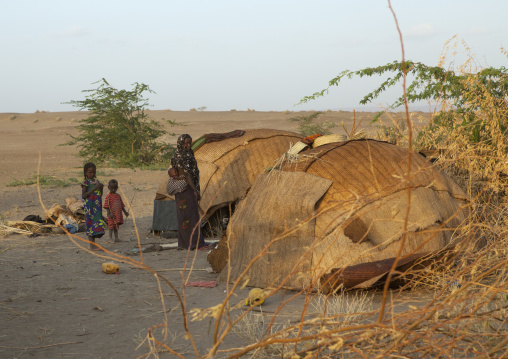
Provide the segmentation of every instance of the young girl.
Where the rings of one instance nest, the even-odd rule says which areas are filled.
[[[105,232],[105,226],[102,215],[102,200],[103,184],[96,179],[96,166],[92,163],[86,163],[84,166],[84,173],[85,181],[81,184],[82,190],[82,197],[84,201],[84,206],[86,226],[86,233],[90,242],[90,249],[96,250],[100,250],[95,243],[95,239],[103,236]]]
[[[118,234],[119,225],[124,224],[123,219],[122,210],[126,217],[130,214],[125,210],[125,206],[120,195],[116,193],[118,189],[118,183],[115,179],[111,179],[108,184],[108,188],[110,192],[106,197],[104,204],[104,208],[107,209],[108,219],[109,237],[111,241],[112,239],[113,232],[115,237],[114,242],[120,242]]]

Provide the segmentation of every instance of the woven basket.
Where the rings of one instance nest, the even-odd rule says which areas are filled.
[[[347,137],[345,135],[331,134],[333,135],[329,135],[321,136],[315,139],[312,145],[313,148],[324,145],[330,143],[346,141]]]
[[[296,142],[287,152],[287,153],[295,155],[302,151],[302,150],[308,146],[308,145],[300,141],[298,142]]]

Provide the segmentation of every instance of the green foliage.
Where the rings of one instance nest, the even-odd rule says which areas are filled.
[[[418,62],[408,61],[404,63],[395,61],[383,66],[367,68],[356,71],[344,71],[330,81],[327,88],[303,98],[300,102],[304,103],[325,95],[332,86],[337,86],[343,78],[348,78],[381,75],[393,72],[393,76],[387,78],[379,87],[368,94],[361,100],[359,104],[367,104],[377,97],[388,88],[398,84],[403,79],[404,73],[414,79],[406,89],[407,101],[411,103],[422,101],[429,101],[439,102],[443,109],[440,114],[435,117],[431,126],[439,127],[453,127],[459,125],[467,132],[471,142],[489,141],[486,129],[489,125],[477,117],[477,113],[489,110],[485,106],[491,106],[494,101],[507,102],[508,84],[508,71],[504,66],[498,69],[490,67],[473,73],[463,71],[456,73],[438,66],[432,67]],[[404,105],[404,94],[389,107],[392,109]],[[506,117],[501,119],[499,125],[503,133],[507,134]],[[376,121],[383,112],[379,112],[371,122]],[[457,116],[461,117],[457,124]]]
[[[180,122],[177,122],[176,118],[175,120],[165,120],[171,127],[176,126],[187,126],[188,124]],[[173,133],[172,135],[174,135]]]
[[[395,75],[386,79],[377,89],[366,95],[359,104],[367,104],[377,97],[388,88],[398,84],[403,78],[405,68],[406,73],[414,78],[413,82],[407,88],[407,99],[409,103],[425,100],[453,100],[458,108],[468,100],[463,94],[465,80],[471,77],[475,77],[486,86],[490,93],[497,97],[503,96],[508,86],[507,70],[504,66],[498,69],[490,67],[475,73],[465,73],[457,74],[453,71],[448,71],[439,66],[431,67],[418,62],[408,60],[404,63],[396,61],[383,66],[362,69],[355,71],[346,70],[330,81],[327,88],[303,98],[300,102],[304,103],[325,95],[331,86],[337,86],[344,77],[350,79],[356,76],[361,78],[367,76],[382,75],[387,72],[391,72]],[[404,105],[404,97],[402,94],[390,108],[395,108]]]
[[[314,134],[318,134],[327,135],[332,133],[330,130],[338,125],[331,122],[314,123],[314,120],[323,113],[318,111],[311,114],[307,116],[298,116],[287,120],[298,123],[298,133],[304,136],[309,136]]]
[[[405,132],[407,128],[407,126],[405,122],[401,121],[398,125],[399,126],[388,126],[382,125],[380,126],[381,134],[381,138],[386,141],[397,145],[403,143],[404,137]]]
[[[49,176],[41,175],[39,178],[39,185],[44,186],[48,186],[67,187],[77,183],[77,178],[70,178],[67,180],[57,178],[53,176]],[[16,179],[5,186],[9,187],[26,186],[30,185],[37,184],[37,176],[34,175],[31,179],[20,180]]]
[[[83,100],[66,102],[80,109],[89,111],[89,116],[79,121],[78,130],[81,134],[72,138],[66,145],[77,145],[79,149],[79,156],[95,163],[107,163],[112,166],[119,167],[135,167],[144,166],[155,163],[167,162],[175,150],[171,145],[158,142],[157,138],[167,133],[160,123],[150,119],[144,110],[149,104],[142,94],[146,91],[153,93],[147,84],[134,83],[132,91],[115,89],[104,78],[93,84],[99,84],[97,88],[82,91],[90,94]]]

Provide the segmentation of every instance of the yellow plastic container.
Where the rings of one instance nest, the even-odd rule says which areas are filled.
[[[246,300],[245,305],[256,306],[257,306],[261,305],[264,301],[268,292],[263,290],[263,289],[258,288],[254,288],[250,290],[248,298]]]
[[[112,262],[107,262],[102,264],[102,269],[104,273],[109,274],[115,274],[119,272],[119,266],[116,264]]]

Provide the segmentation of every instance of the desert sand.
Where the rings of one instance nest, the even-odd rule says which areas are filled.
[[[192,358],[197,356],[185,334],[183,318],[175,291],[165,283],[158,284],[157,278],[150,270],[140,269],[127,261],[119,260],[120,273],[116,275],[102,273],[101,266],[110,256],[106,253],[101,257],[82,248],[88,246],[63,234],[44,235],[33,238],[18,234],[11,234],[0,238],[0,358],[140,358],[150,350],[145,341],[148,329],[162,323],[168,316],[169,332],[165,342],[185,357]],[[0,220],[5,221],[19,221],[31,214],[44,216],[44,209],[55,203],[65,204],[65,197],[81,195],[80,183],[83,178],[83,159],[76,157],[76,146],[60,146],[70,139],[69,134],[77,134],[76,121],[86,116],[86,112],[42,113],[27,114],[0,113]],[[164,172],[115,168],[105,168],[98,166],[98,177],[103,183],[112,178],[117,179],[133,214],[120,229],[121,243],[112,243],[107,236],[98,240],[99,244],[112,253],[120,254],[137,247],[139,238],[141,245],[171,243],[176,240],[151,233],[155,192]],[[216,274],[207,272],[207,251],[162,250],[128,257],[135,261],[140,261],[169,280],[186,303],[187,312],[194,308],[209,308],[224,300],[227,283],[220,283],[214,288],[188,287],[185,282],[216,280]],[[197,112],[152,111],[148,113],[155,120],[174,120],[183,124],[172,127],[166,124],[166,129],[177,134],[187,133],[196,138],[205,133],[230,131],[238,129],[272,128],[296,131],[297,124],[287,120],[293,117],[310,114],[306,112],[257,112],[253,111]],[[189,329],[201,356],[212,346],[214,324],[207,319],[189,323]],[[349,131],[353,120],[353,112],[326,112],[318,121],[335,121],[338,125],[332,132],[346,134],[341,122]],[[14,185],[35,178],[40,163],[39,175],[57,178],[66,182],[68,186],[40,186],[40,201],[37,185]],[[273,313],[283,298],[291,293],[279,292],[267,300],[261,309],[266,313]],[[373,113],[356,113],[355,120],[372,136],[376,128],[368,126]],[[224,342],[221,349],[239,347],[247,343],[233,333]],[[285,308],[289,316],[298,319],[301,303],[297,299]],[[249,288],[236,290],[233,302],[246,298]],[[178,136],[166,136],[162,141],[175,144]],[[157,339],[164,340],[160,329],[153,329]],[[160,352],[159,357],[171,357],[168,353]],[[78,237],[85,239],[84,233],[77,233]]]

